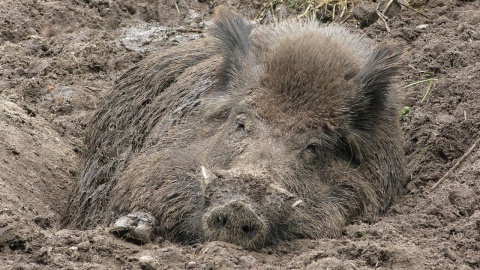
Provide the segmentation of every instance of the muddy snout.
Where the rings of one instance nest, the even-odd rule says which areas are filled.
[[[243,246],[244,247],[250,249],[258,248],[264,245],[267,229],[265,223],[253,210],[250,205],[242,201],[235,200],[225,204],[225,205],[215,207],[204,216],[205,228],[210,236],[210,240],[216,240],[228,242]]]

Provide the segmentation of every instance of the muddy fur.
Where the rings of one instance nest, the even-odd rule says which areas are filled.
[[[179,46],[149,58],[122,76],[92,119],[87,140],[86,162],[80,181],[70,202],[64,222],[69,226],[82,228],[110,224],[118,217],[139,210],[150,212],[157,220],[155,233],[173,241],[188,243],[197,241],[224,240],[252,249],[284,240],[302,237],[313,238],[338,236],[347,222],[365,213],[374,214],[384,211],[399,192],[404,180],[397,94],[394,88],[400,49],[384,44],[377,45],[336,25],[320,26],[312,21],[299,22],[292,20],[273,25],[253,27],[239,15],[221,7],[216,12],[210,38]],[[211,224],[220,213],[233,225],[251,224],[251,237],[244,238],[239,230],[219,231]]]

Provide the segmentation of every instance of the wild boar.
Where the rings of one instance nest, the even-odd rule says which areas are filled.
[[[365,214],[377,214],[385,210],[400,192],[404,178],[404,161],[399,123],[399,95],[395,88],[401,48],[385,44],[376,44],[335,24],[319,26],[317,22],[288,20],[272,25],[254,27],[238,14],[220,6],[215,13],[210,37],[168,49],[143,61],[122,76],[92,119],[86,141],[86,159],[81,179],[70,202],[65,220],[71,226],[86,228],[96,225],[126,224],[133,229],[144,226],[152,229],[136,233],[140,242],[148,242],[150,233],[181,243],[216,240],[230,242],[252,250],[288,239],[337,237],[348,222]]]

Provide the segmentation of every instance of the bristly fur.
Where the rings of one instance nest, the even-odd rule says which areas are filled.
[[[155,232],[170,240],[185,243],[212,240],[228,241],[249,248],[257,248],[283,240],[301,237],[314,238],[338,236],[345,224],[361,215],[374,215],[386,209],[399,193],[403,184],[403,157],[398,116],[398,96],[395,85],[401,48],[383,44],[377,45],[337,25],[318,26],[317,22],[288,20],[274,25],[254,27],[239,15],[221,6],[215,13],[212,37],[168,49],[143,61],[122,76],[90,122],[86,144],[85,164],[80,180],[70,201],[64,221],[67,225],[82,228],[113,223],[118,217],[140,210],[149,213],[156,219]]]
[[[273,102],[263,95],[262,100],[267,99],[265,108],[281,110],[290,115],[298,115],[299,120],[294,123],[297,128],[318,128],[327,127],[332,130],[339,125],[347,102],[351,94],[348,88],[354,86],[348,81],[352,74],[357,73],[360,65],[353,52],[350,48],[346,48],[338,41],[330,37],[313,32],[299,32],[278,41],[264,57],[266,62],[266,67],[262,77],[262,82],[271,92],[265,95],[271,95],[270,99],[275,99],[279,106],[274,108],[267,103]],[[284,128],[291,129],[287,123]],[[307,126],[298,127],[299,123]],[[272,116],[271,112],[265,113]]]

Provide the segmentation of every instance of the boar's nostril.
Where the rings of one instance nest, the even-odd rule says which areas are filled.
[[[246,128],[244,123],[238,122],[236,124],[236,130],[239,131],[245,131]]]
[[[253,226],[247,225],[243,225],[242,227],[242,231],[245,233],[246,237],[250,239],[254,238],[257,232],[256,228]]]

